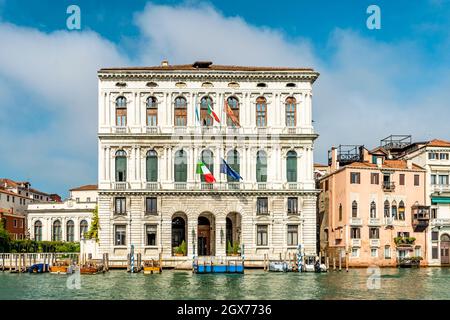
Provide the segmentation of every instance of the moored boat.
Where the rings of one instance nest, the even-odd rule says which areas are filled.
[[[162,273],[162,268],[160,262],[160,261],[155,260],[151,259],[153,260],[147,260],[143,262],[143,270],[144,274]]]

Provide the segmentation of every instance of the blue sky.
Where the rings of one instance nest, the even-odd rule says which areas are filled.
[[[372,147],[388,134],[413,134],[414,141],[435,138],[450,139],[448,127],[450,115],[450,0],[387,1],[375,0],[305,1],[217,1],[114,1],[0,0],[0,106],[3,116],[0,120],[0,176],[31,181],[34,187],[66,195],[69,188],[82,184],[95,183],[97,179],[97,148],[96,72],[99,67],[134,65],[156,65],[165,57],[172,63],[189,63],[199,59],[207,59],[220,63],[315,67],[321,74],[314,87],[314,113],[315,127],[320,136],[316,144],[315,161],[326,161],[326,151],[331,145],[355,143]],[[79,32],[66,30],[66,7],[76,3],[81,9],[82,28]],[[367,8],[372,3],[381,8],[381,30],[370,30],[366,28]]]

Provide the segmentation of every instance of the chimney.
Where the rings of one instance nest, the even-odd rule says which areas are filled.
[[[371,160],[369,152],[366,148],[362,147],[361,146],[362,150],[362,158],[363,162],[370,162]]]
[[[406,161],[407,167],[408,169],[412,169],[412,161],[413,160],[409,159]]]
[[[331,165],[330,172],[333,172],[339,169],[339,162],[337,160],[337,151],[336,147],[332,147],[331,150]]]
[[[161,66],[165,67],[169,66],[169,61],[165,59],[166,60],[162,60],[161,62]]]

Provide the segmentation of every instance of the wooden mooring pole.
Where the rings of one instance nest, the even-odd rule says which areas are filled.
[[[340,252],[339,254],[339,271],[343,270],[342,269],[342,256]]]
[[[336,260],[334,256],[333,258],[333,269],[335,272],[336,268]]]

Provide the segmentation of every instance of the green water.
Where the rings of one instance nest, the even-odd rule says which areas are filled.
[[[348,273],[344,271],[318,274],[314,273],[270,273],[259,270],[246,270],[245,274],[193,274],[187,271],[164,270],[162,274],[147,275],[139,274],[129,274],[123,270],[115,270],[108,273],[96,275],[80,275],[80,289],[69,289],[66,284],[68,276],[48,274],[12,274],[8,272],[0,273],[0,299],[167,299],[335,299],[450,299],[450,269],[442,268],[422,268],[420,269],[379,269],[380,273],[379,281],[371,282],[369,278],[371,274],[365,269],[351,269]],[[374,289],[368,289],[368,279]]]

